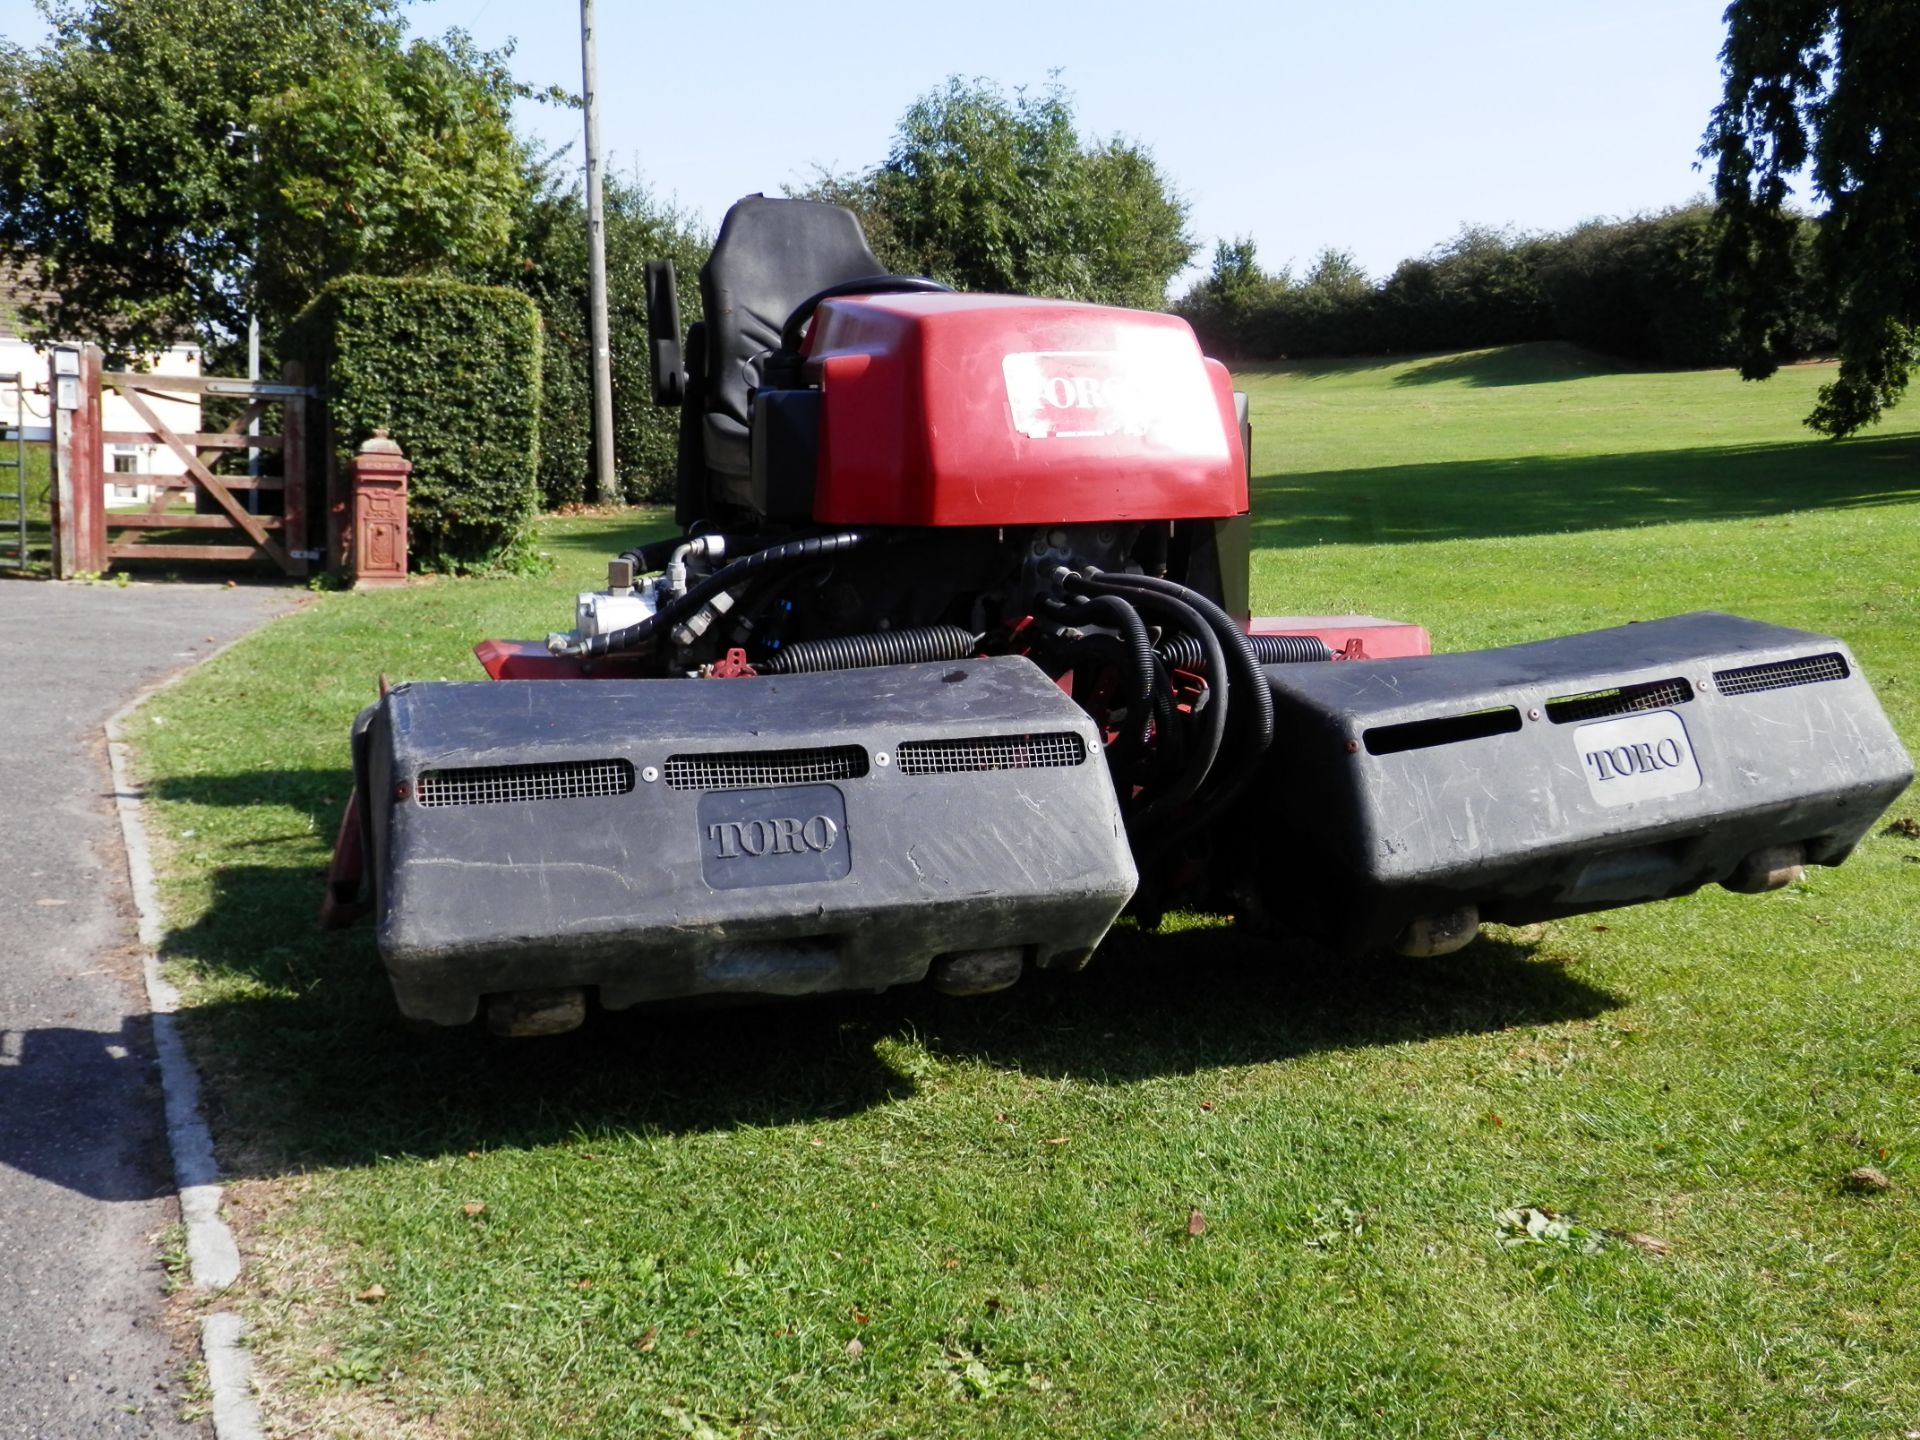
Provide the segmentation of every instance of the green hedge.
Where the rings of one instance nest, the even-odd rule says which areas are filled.
[[[646,261],[671,257],[677,266],[683,331],[701,318],[699,270],[710,252],[710,239],[692,220],[656,203],[642,190],[616,176],[607,177],[606,253],[610,341],[612,352],[615,457],[623,498],[630,502],[656,502],[672,498],[680,411],[653,405],[644,277]],[[545,326],[540,484],[545,505],[554,508],[591,501],[591,397],[586,225],[583,201],[577,192],[544,194],[531,205],[521,230],[522,262],[508,282],[532,295]]]
[[[1455,350],[1546,339],[1561,339],[1638,362],[1689,368],[1733,364],[1735,343],[1731,304],[1715,273],[1717,222],[1711,206],[1695,205],[1617,221],[1591,221],[1560,234],[1538,235],[1470,228],[1425,256],[1403,262],[1386,280],[1371,281],[1341,252],[1327,252],[1302,279],[1260,269],[1251,240],[1218,245],[1212,270],[1175,308],[1189,319],[1211,353],[1243,360]],[[1780,339],[1782,361],[1833,347],[1832,306],[1811,259],[1816,222],[1803,219],[1788,326]]]
[[[301,355],[324,396],[325,438],[333,463],[342,467],[376,427],[385,427],[413,463],[409,501],[410,556],[415,570],[465,570],[517,564],[531,555],[531,525],[537,510],[542,366],[542,325],[534,303],[519,291],[439,279],[347,276],[328,284],[292,324],[286,349]]]

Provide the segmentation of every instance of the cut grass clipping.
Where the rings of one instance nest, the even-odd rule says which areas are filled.
[[[1764,898],[1719,893],[1488,936],[1454,958],[1317,968],[1201,916],[1114,937],[1085,976],[966,1002],[916,992],[715,1014],[606,1016],[558,1043],[498,1044],[475,1032],[412,1035],[398,1023],[367,932],[316,933],[321,870],[347,786],[346,728],[376,676],[476,678],[475,639],[545,634],[611,553],[663,524],[639,514],[550,522],[556,574],[319,597],[154,701],[136,727],[164,849],[169,948],[250,1253],[248,1309],[271,1412],[285,1428],[401,1435],[1335,1436],[1889,1436],[1920,1427],[1920,1206],[1913,1160],[1920,1103],[1920,824],[1911,794],[1849,864]],[[1579,351],[1546,346],[1402,362],[1305,365],[1247,376],[1259,440],[1255,607],[1270,614],[1360,609],[1424,621],[1442,649],[1473,648],[1709,606],[1838,634],[1853,644],[1910,747],[1920,746],[1920,400],[1878,434],[1834,445],[1801,430],[1819,369],[1744,386],[1729,374],[1619,373]]]

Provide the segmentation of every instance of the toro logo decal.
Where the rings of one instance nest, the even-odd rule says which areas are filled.
[[[1700,787],[1703,778],[1683,721],[1675,711],[1665,710],[1632,715],[1579,727],[1574,733],[1574,742],[1591,795],[1602,805],[1615,805],[1688,793]]]
[[[1138,358],[1107,351],[1079,352],[1027,352],[1004,355],[1002,366],[1014,428],[1032,439],[1116,435],[1144,435],[1156,425],[1167,395],[1155,382],[1155,366],[1142,366]]]
[[[1594,779],[1602,780],[1677,768],[1683,763],[1684,755],[1679,741],[1670,736],[1653,741],[1641,740],[1612,748],[1587,751],[1584,757]]]
[[[700,796],[696,814],[703,879],[716,890],[840,880],[851,873],[851,857],[844,795],[836,785],[804,785],[752,790],[712,790]]]
[[[726,859],[797,854],[806,851],[823,854],[834,848],[839,839],[840,827],[832,817],[822,814],[802,820],[785,816],[774,819],[714,822],[708,828],[714,858]]]

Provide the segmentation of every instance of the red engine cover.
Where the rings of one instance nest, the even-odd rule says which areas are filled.
[[[1227,370],[1202,355],[1190,327],[1179,317],[1083,304],[992,295],[904,294],[823,301],[812,324],[807,374],[821,383],[823,415],[814,515],[821,523],[844,525],[963,526],[1216,518],[1244,513],[1248,507],[1245,459]]]

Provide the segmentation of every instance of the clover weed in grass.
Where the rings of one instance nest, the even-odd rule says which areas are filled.
[[[345,729],[375,677],[477,677],[466,647],[483,635],[543,635],[652,515],[556,521],[554,575],[320,597],[155,700],[137,727],[165,852],[170,954],[248,1234],[251,1312],[273,1413],[367,1433],[480,1435],[1887,1436],[1920,1427],[1920,1286],[1916,1282],[1920,843],[1889,829],[1843,867],[1766,898],[1721,893],[1487,936],[1454,958],[1329,967],[1253,943],[1213,917],[1174,917],[1158,935],[1122,927],[1084,976],[968,1002],[912,993],[713,1014],[610,1016],[555,1044],[498,1045],[475,1033],[411,1035],[396,1022],[365,931],[323,937],[309,925],[346,778]],[[1920,745],[1920,414],[1841,446],[1801,437],[1817,368],[1746,387],[1727,374],[1630,373],[1561,346],[1287,369],[1249,377],[1257,434],[1256,608],[1269,614],[1353,607],[1425,622],[1444,648],[1469,648],[1712,605],[1846,637],[1912,746]],[[1550,1212],[1603,1244],[1506,1244],[1526,1211]],[[1859,1164],[1884,1169],[1893,1189],[1860,1197],[1840,1183]],[[1611,1237],[1631,1233],[1666,1242],[1664,1257]]]

